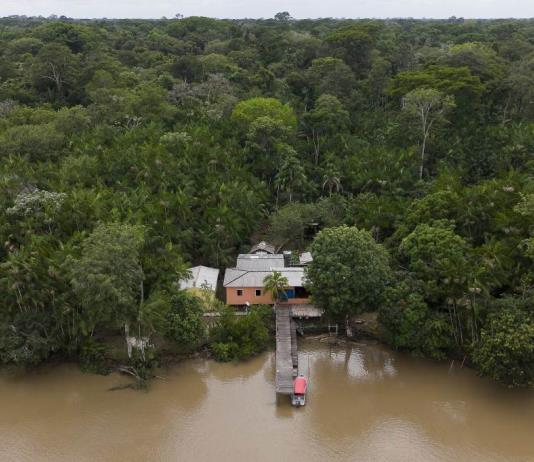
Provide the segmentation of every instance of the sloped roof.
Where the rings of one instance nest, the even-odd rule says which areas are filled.
[[[264,241],[261,241],[253,246],[250,251],[250,254],[261,253],[275,254],[276,249],[275,249],[274,245],[268,243]]]
[[[283,254],[277,254],[273,255],[269,254],[240,254],[237,259],[236,266],[237,269],[246,270],[262,271],[265,270],[269,271],[275,267],[284,267],[284,258]]]
[[[224,280],[224,287],[264,287],[264,282],[265,277],[271,274],[275,271],[279,272],[288,279],[288,285],[292,287],[302,287],[304,283],[304,268],[294,267],[289,268],[273,268],[268,271],[263,271],[245,270],[234,268],[230,268],[226,270]]]
[[[299,258],[299,261],[301,265],[305,265],[311,263],[313,260],[312,256],[310,252],[305,252],[301,254]]]
[[[200,288],[204,285],[207,285],[211,290],[215,291],[217,286],[217,282],[219,273],[219,269],[202,266],[197,266],[188,269],[188,271],[192,277],[191,279],[182,279],[179,281],[181,290],[182,289]]]

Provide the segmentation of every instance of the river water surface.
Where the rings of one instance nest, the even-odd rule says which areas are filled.
[[[45,368],[20,377],[0,376],[0,461],[100,461],[261,462],[394,461],[419,462],[446,461],[463,462],[534,461],[534,392],[510,390],[478,377],[468,369],[413,358],[374,344],[353,344],[335,347],[309,340],[300,343],[300,364],[304,373],[309,367],[310,381],[308,402],[305,408],[293,409],[286,398],[277,401],[274,392],[274,353],[267,353],[247,363],[223,364],[205,360],[192,360],[161,372],[164,379],[154,381],[148,393],[126,390],[110,392],[109,388],[127,380],[115,375],[105,377],[83,374],[74,366],[66,365]]]

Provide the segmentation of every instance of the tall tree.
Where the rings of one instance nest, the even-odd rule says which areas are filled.
[[[375,309],[379,304],[383,291],[390,279],[389,257],[386,249],[375,241],[369,232],[355,227],[340,226],[340,227],[323,229],[315,238],[311,246],[313,261],[306,269],[306,275],[313,300],[332,318],[337,319]]]
[[[428,140],[433,128],[446,120],[446,115],[455,105],[453,97],[445,95],[437,90],[428,88],[419,88],[408,93],[403,99],[403,110],[412,117],[418,121],[421,132],[421,149],[419,169],[419,179],[423,178],[427,144]]]
[[[140,309],[144,301],[143,272],[140,261],[140,251],[144,241],[143,228],[130,225],[113,223],[100,225],[82,242],[82,253],[79,258],[71,259],[69,266],[71,283],[81,308],[81,329],[84,334],[92,336],[97,328],[109,325],[117,327],[124,326],[128,336],[129,324],[138,320]]]
[[[274,184],[277,190],[277,200],[278,202],[279,192],[283,191],[288,193],[289,202],[292,202],[293,198],[293,194],[298,188],[302,188],[306,182],[306,176],[304,168],[295,151],[291,146],[284,145],[278,148],[282,151],[281,156],[281,162],[274,181]]]

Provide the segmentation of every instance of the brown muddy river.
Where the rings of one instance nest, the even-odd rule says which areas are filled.
[[[195,359],[160,373],[166,380],[156,380],[147,393],[128,390],[109,392],[108,388],[127,380],[118,376],[101,377],[81,373],[73,366],[49,367],[22,377],[0,376],[0,461],[128,461],[307,462],[346,461],[422,462],[441,461],[467,462],[534,461],[534,391],[511,391],[478,377],[471,371],[395,353],[382,346],[361,344],[332,348],[315,340],[300,343],[300,361],[305,373],[309,363],[311,379],[307,406],[293,409],[285,398],[276,402],[274,391],[274,354],[268,353],[249,362],[235,365]]]

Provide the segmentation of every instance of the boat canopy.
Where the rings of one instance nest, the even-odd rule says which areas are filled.
[[[294,393],[297,394],[304,395],[306,392],[307,385],[307,381],[305,377],[298,376],[294,381]]]

